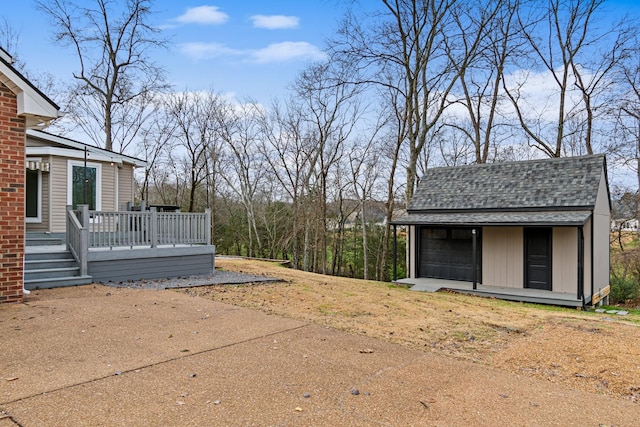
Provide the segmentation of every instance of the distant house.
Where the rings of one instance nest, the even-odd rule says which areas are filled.
[[[75,210],[79,204],[88,204],[90,210],[105,211],[124,211],[134,202],[134,169],[146,166],[146,161],[88,145],[69,139],[38,130],[28,130],[26,142],[26,229],[28,233],[49,233],[55,235],[63,235],[66,231],[66,206],[72,206]]]
[[[0,303],[23,301],[23,267],[25,227],[25,135],[26,129],[46,127],[50,121],[59,116],[59,107],[13,67],[13,60],[7,52],[0,48],[0,235],[0,246],[2,250],[0,257]]]
[[[627,232],[638,232],[640,227],[640,220],[633,218],[635,219],[613,219],[611,222],[611,231],[616,232],[620,231]]]
[[[408,278],[399,281],[415,285],[417,289],[434,290],[445,288],[506,299],[574,306],[595,303],[609,294],[609,234],[611,205],[607,179],[606,158],[602,155],[586,156],[430,169],[423,177],[408,207],[407,214],[392,223],[408,226]]]

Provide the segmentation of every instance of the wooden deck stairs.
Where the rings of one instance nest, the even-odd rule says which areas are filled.
[[[92,277],[80,275],[80,268],[71,253],[66,250],[63,238],[36,235],[29,233],[26,238],[26,246],[24,268],[24,287],[28,290],[80,285],[92,283]]]

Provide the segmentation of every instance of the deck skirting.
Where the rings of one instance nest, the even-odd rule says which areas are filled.
[[[124,250],[89,251],[87,263],[88,273],[95,282],[116,282],[145,279],[155,279],[214,274],[215,245],[200,245],[195,246],[156,248],[140,248]]]

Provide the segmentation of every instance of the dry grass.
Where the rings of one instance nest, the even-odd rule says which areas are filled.
[[[276,263],[251,260],[216,259],[217,267],[227,270],[278,277],[284,282],[238,286],[226,285],[194,288],[184,291],[221,302],[258,309],[270,313],[315,323],[449,356],[470,360],[519,374],[565,384],[573,388],[639,401],[640,393],[640,316],[633,315],[622,317],[510,302],[443,292],[433,293],[412,292],[406,288],[385,283],[327,276],[288,269]]]

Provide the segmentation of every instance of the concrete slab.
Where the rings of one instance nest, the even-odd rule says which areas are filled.
[[[369,338],[170,291],[148,291],[91,286],[37,292],[26,305],[0,306],[0,338],[2,345],[0,372],[0,427],[19,426],[192,425],[359,425],[634,425],[640,416],[640,405],[595,394],[573,391],[553,384],[531,380],[480,365],[455,360]]]

